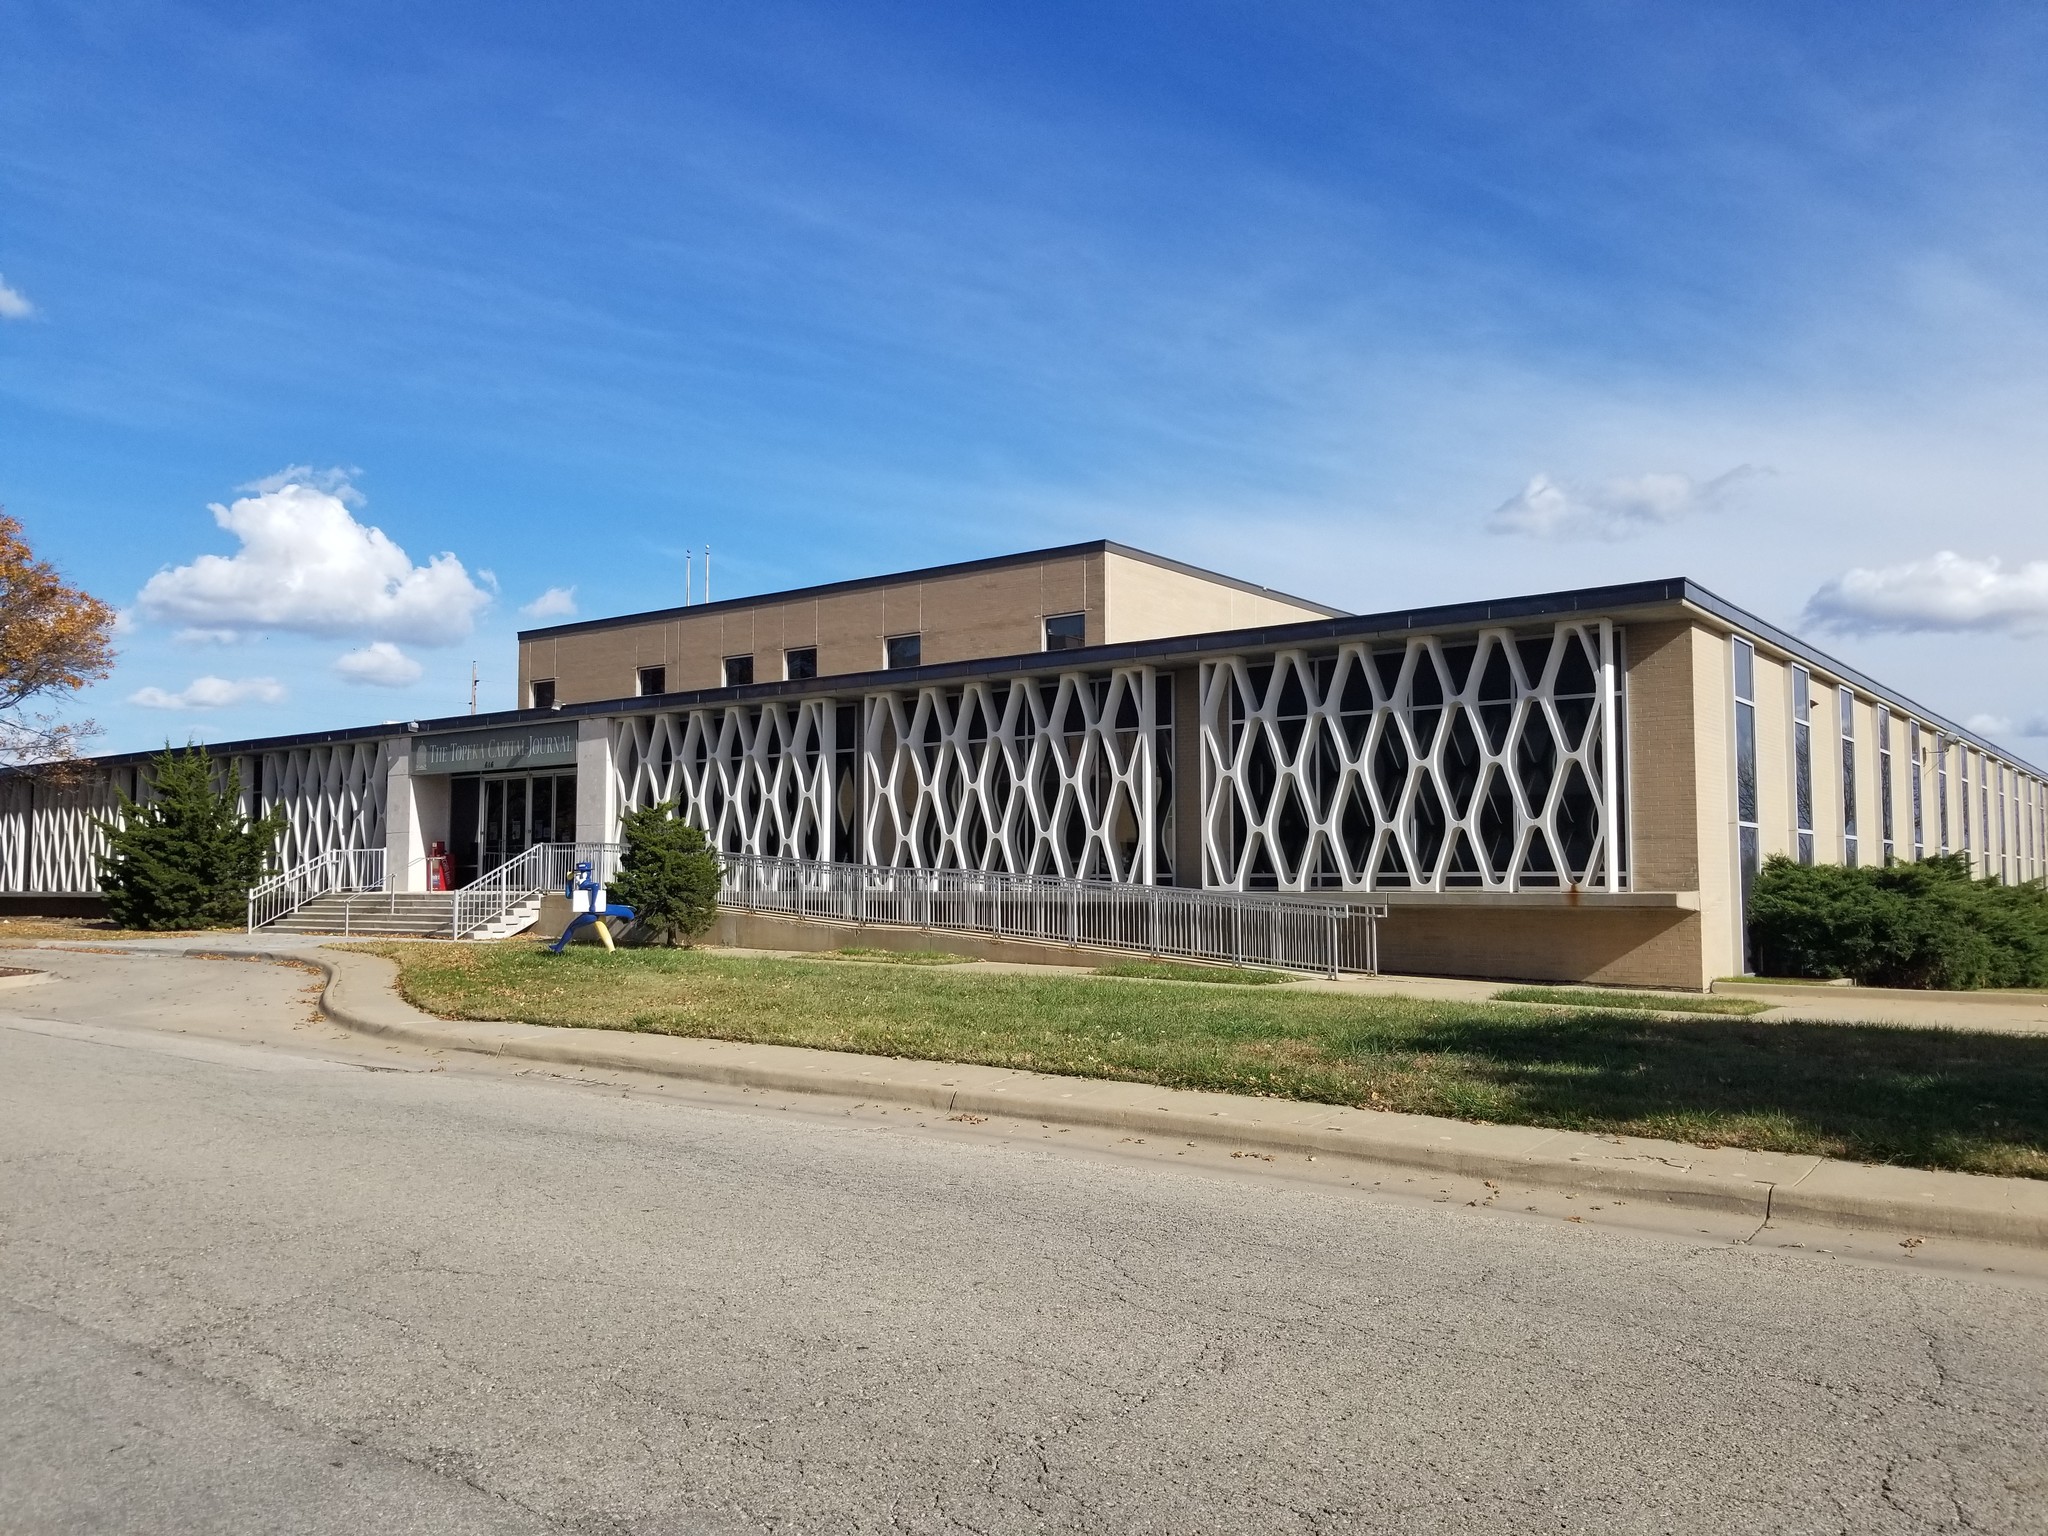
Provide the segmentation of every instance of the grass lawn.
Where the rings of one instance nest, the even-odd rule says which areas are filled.
[[[984,1064],[1401,1111],[2048,1179],[2048,1038],[1757,1021],[1724,1017],[1660,1018],[1608,1008],[1566,1009],[1143,982],[733,957],[690,951],[572,949],[557,958],[531,942],[469,945],[386,942],[352,946],[399,960],[404,995],[440,1016],[624,1029]]]
[[[1612,992],[1594,988],[1526,986],[1503,989],[1492,994],[1493,1000],[1503,1002],[1539,1003],[1587,1008],[1611,1008],[1640,1012],[1644,1010],[1738,1016],[1745,1016],[1766,1011],[1778,1005],[1755,999],[1710,995]]]
[[[812,958],[827,960],[846,960],[917,966],[941,966],[969,963],[969,957],[941,951],[927,950],[900,951],[860,946],[847,946],[833,950],[820,952]]]
[[[1161,960],[1136,959],[1110,963],[1093,969],[1094,975],[1131,979],[1161,980],[1215,984],[1268,985],[1290,982],[1296,978],[1286,973],[1267,969],[1236,966],[1206,965]]]

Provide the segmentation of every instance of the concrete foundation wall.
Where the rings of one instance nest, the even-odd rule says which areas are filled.
[[[1698,989],[1701,924],[1697,912],[1665,908],[1631,908],[1596,912],[1558,908],[1543,911],[1396,907],[1380,928],[1382,970],[1393,973],[1459,976],[1516,981],[1586,982],[1605,985]],[[722,911],[705,943],[730,947],[811,952],[857,947],[896,951],[937,951],[971,958],[1022,964],[1088,966],[1134,957],[1135,952],[1043,943],[912,927],[828,923],[769,914]],[[569,919],[567,899],[549,896],[532,935],[554,938]],[[578,942],[598,942],[587,933]]]
[[[1522,981],[1569,982],[1698,990],[1703,988],[1702,928],[1700,912],[1669,908],[1624,908],[1608,910],[1406,907],[1396,905],[1380,926],[1380,960],[1382,972]]]

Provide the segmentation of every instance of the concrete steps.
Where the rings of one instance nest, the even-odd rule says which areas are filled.
[[[293,912],[264,926],[265,932],[380,937],[454,937],[455,892],[405,893],[358,892],[329,894],[312,899]],[[534,925],[540,914],[542,897],[537,893],[515,904],[505,914],[467,937],[486,941],[510,937]]]
[[[359,892],[330,894],[318,897],[264,927],[266,932],[419,937],[452,937],[453,893],[393,893]]]

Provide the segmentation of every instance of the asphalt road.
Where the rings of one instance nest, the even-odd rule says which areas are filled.
[[[819,1101],[800,1104],[426,1057],[344,1037],[311,1016],[304,973],[251,964],[38,954],[68,980],[0,993],[0,1528],[8,1532],[638,1532],[2041,1531],[2048,1528],[2048,1288],[1955,1254],[1939,1269],[1749,1241],[1730,1231],[1668,1231],[1462,1203],[1463,1188],[1341,1170],[1247,1168],[1218,1154]]]

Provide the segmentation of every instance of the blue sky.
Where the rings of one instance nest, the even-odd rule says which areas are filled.
[[[0,4],[0,499],[67,573],[127,610],[119,672],[86,700],[116,749],[460,711],[475,658],[487,706],[509,706],[519,609],[560,588],[586,616],[678,601],[684,547],[714,544],[719,596],[1106,535],[1359,610],[1687,573],[2039,760],[2048,730],[2048,11],[2039,6],[1175,5],[246,6]],[[242,501],[241,522],[323,516],[325,557],[253,556],[207,509]]]

